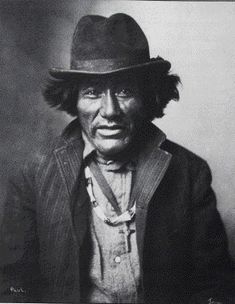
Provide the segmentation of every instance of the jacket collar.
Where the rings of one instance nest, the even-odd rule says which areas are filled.
[[[83,158],[83,154],[84,144],[82,140],[81,130],[77,119],[76,119],[70,123],[64,131],[58,142],[56,147],[53,151],[57,161],[63,179],[66,185],[68,192],[69,196],[72,197],[76,183],[78,179],[81,169]]]
[[[155,192],[163,178],[169,165],[171,158],[171,154],[161,149],[161,145],[166,139],[166,135],[158,128],[152,124],[148,124],[143,131],[144,132],[143,136],[144,140],[141,144],[142,149],[140,150],[138,164],[136,172],[136,176],[132,192],[131,199],[133,203],[136,202],[136,216],[137,244],[139,253],[141,269],[142,270],[143,251],[144,239],[146,225],[146,221],[148,206]]]

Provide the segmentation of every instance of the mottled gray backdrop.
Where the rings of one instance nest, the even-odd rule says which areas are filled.
[[[169,138],[183,145],[207,160],[212,169],[213,177],[213,184],[218,200],[218,207],[228,231],[231,252],[235,258],[235,112],[235,2],[183,2],[84,0],[0,0],[0,148],[0,216],[2,202],[5,196],[7,178],[14,174],[29,153],[36,151],[39,146],[59,133],[71,118],[61,113],[49,109],[42,99],[41,90],[45,82],[48,68],[54,66],[68,66],[71,37],[77,20],[84,14],[94,13],[108,16],[113,13],[122,12],[132,15],[139,23],[148,37],[152,57],[160,55],[172,62],[172,70],[181,76],[183,85],[180,89],[181,99],[179,103],[171,103],[164,118],[155,122],[166,132]]]

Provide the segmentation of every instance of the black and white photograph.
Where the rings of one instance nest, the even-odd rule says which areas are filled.
[[[92,0],[0,0],[0,303],[77,303],[210,304],[235,304],[235,1],[156,1]]]

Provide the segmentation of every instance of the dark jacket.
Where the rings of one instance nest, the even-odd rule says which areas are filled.
[[[142,273],[142,283],[145,295],[146,303],[208,303],[210,298],[222,300],[227,294],[232,281],[231,264],[227,249],[227,241],[220,217],[216,209],[215,196],[211,188],[211,173],[205,161],[183,148],[165,139],[164,134],[152,124],[143,131],[143,140],[139,144],[140,153],[132,198],[137,204],[136,218],[137,240]],[[0,269],[0,301],[61,302],[79,302],[80,295],[81,271],[82,250],[87,239],[88,228],[89,200],[85,186],[82,158],[83,144],[77,121],[74,121],[65,131],[52,149],[34,156],[32,161],[28,161],[22,172],[11,182],[5,206],[1,234]]]

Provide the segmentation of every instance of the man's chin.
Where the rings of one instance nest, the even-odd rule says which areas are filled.
[[[98,154],[103,157],[106,158],[116,158],[118,157],[126,151],[129,146],[129,140],[118,140],[110,139],[108,140],[104,140],[107,142],[104,142],[101,144],[98,143],[95,145],[97,149]]]

